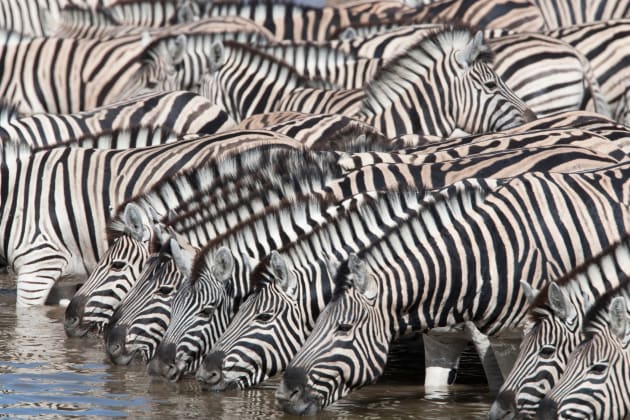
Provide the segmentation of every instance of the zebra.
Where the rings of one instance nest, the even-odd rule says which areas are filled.
[[[456,129],[474,133],[506,129],[534,119],[535,115],[505,84],[491,67],[487,46],[483,44],[482,33],[472,35],[469,30],[448,28],[426,37],[413,48],[385,65],[363,91],[359,91],[345,103],[340,104],[349,110],[350,115],[371,125],[387,137],[396,137],[404,134],[419,133],[447,137]],[[284,98],[284,102],[298,104],[297,111],[302,111],[305,103],[314,93],[309,91],[299,91]],[[330,102],[324,103],[318,98],[318,109],[335,105],[335,95],[324,93]],[[285,107],[277,110],[288,111],[293,109]],[[339,107],[329,108],[339,112]],[[344,91],[343,96],[352,95]]]
[[[529,313],[519,354],[512,370],[506,380],[490,411],[489,418],[498,419],[514,417],[518,414],[533,416],[540,401],[560,377],[564,371],[571,353],[579,344],[582,339],[582,330],[584,318],[590,304],[607,291],[619,285],[630,273],[630,237],[626,236],[619,241],[557,280],[555,280],[539,291],[535,290],[528,291],[529,285],[523,285],[530,302]]]
[[[131,134],[131,137],[116,139],[120,144],[111,144],[116,148],[140,147],[160,144],[163,140],[138,135],[129,131],[132,127],[161,128],[161,132],[179,138],[189,134],[208,135],[223,131],[234,126],[234,121],[220,108],[214,105],[207,99],[191,92],[175,91],[162,93],[144,95],[110,105],[79,113],[63,115],[37,114],[30,117],[14,119],[0,126],[0,138],[23,143],[35,148],[64,143],[88,135],[92,137],[101,133],[117,134],[117,130],[126,130],[119,133]]]
[[[567,43],[583,54],[590,62],[592,71],[611,110],[616,110],[623,99],[625,88],[626,68],[630,54],[628,47],[623,41],[630,31],[630,20],[626,19],[616,20],[579,25],[546,32],[546,35],[559,39]]]
[[[129,197],[151,187],[157,181],[156,174],[167,178],[179,171],[223,155],[256,147],[276,145],[300,149],[300,144],[287,137],[264,131],[230,132],[148,148],[124,150],[103,150],[72,148],[56,148],[34,152],[24,159],[7,159],[0,164],[1,199],[3,204],[0,220],[1,233],[0,256],[17,275],[18,291],[18,306],[43,304],[51,288],[60,280],[86,276],[94,267],[106,244],[103,230],[106,225],[110,210]],[[45,184],[42,179],[56,179],[55,184]],[[4,154],[9,153],[5,143]]]
[[[139,355],[145,360],[151,359],[170,320],[170,300],[189,274],[184,268],[189,266],[195,254],[181,249],[176,239],[167,234],[166,238],[160,238],[160,247],[157,253],[151,253],[145,264],[141,275],[134,286],[114,313],[105,330],[106,353],[115,364],[124,365],[129,364],[133,358]],[[145,328],[150,325],[150,329]]]
[[[355,388],[373,382],[383,370],[390,341],[400,334],[472,321],[482,333],[492,336],[520,323],[524,316],[525,298],[518,281],[523,280],[536,288],[552,275],[565,273],[622,236],[628,229],[628,191],[624,181],[630,166],[624,164],[596,171],[576,174],[530,173],[515,177],[488,195],[478,189],[465,191],[461,198],[440,201],[421,212],[419,216],[346,261],[347,267],[338,269],[336,294],[318,319],[312,333],[290,363],[275,396],[285,410],[294,413],[312,413],[342,397]],[[467,210],[463,203],[473,202],[479,194],[484,195],[483,202]],[[458,286],[448,284],[459,280]]]
[[[237,122],[253,115],[273,111],[280,100],[290,92],[299,87],[307,86],[310,82],[299,74],[295,69],[274,57],[242,44],[227,41],[214,43],[211,48],[208,67],[212,70],[203,84],[201,94],[209,98],[216,104],[221,106]]]
[[[539,116],[563,111],[585,109],[609,115],[610,111],[586,58],[572,47],[561,41],[541,34],[498,34],[493,31],[484,31],[484,35],[488,40],[488,45],[494,54],[493,67],[503,81]],[[330,81],[340,88],[360,88],[369,82],[383,65],[440,27],[435,25],[416,25],[376,34],[368,38],[342,42],[331,42],[325,46],[309,43],[280,44],[263,47],[267,51],[293,65],[299,73],[308,77],[314,74]],[[545,60],[547,68],[553,68],[555,72],[541,73],[539,59]]]
[[[3,99],[17,106],[20,112],[28,115],[39,112],[68,113],[94,108],[132,96],[148,86],[156,85],[162,82],[168,83],[169,70],[180,59],[172,45],[157,44],[150,51],[143,47],[140,37],[130,36],[107,41],[43,38],[24,38],[18,34],[9,32],[0,32],[0,40],[3,70],[0,85]],[[82,80],[81,86],[76,86],[75,80]]]
[[[630,280],[626,278],[619,287],[608,292],[599,298],[587,314],[583,330],[585,338],[571,354],[565,372],[541,402],[536,413],[536,418],[544,419],[569,418],[593,418],[622,419],[627,417],[630,412],[630,401],[627,391],[629,357],[628,346],[628,329],[630,301]]]
[[[316,233],[319,237],[315,239],[307,236],[276,251],[275,262],[268,256],[260,262],[251,275],[254,292],[243,304],[226,330],[215,344],[197,374],[197,378],[213,390],[220,390],[230,386],[251,386],[285,368],[312,328],[319,312],[330,298],[333,285],[326,265],[322,260],[325,254],[336,260],[347,258],[348,252],[363,249],[379,238],[379,220],[390,217],[370,215],[354,225],[351,215],[345,215],[333,223],[333,228]],[[556,147],[548,149],[518,149],[505,153],[485,153],[460,159],[448,160],[441,164],[426,164],[422,166],[400,165],[374,165],[348,175],[343,183],[365,191],[385,189],[384,179],[400,179],[399,185],[412,185],[419,190],[424,187],[429,190],[455,184],[460,180],[472,177],[500,179],[533,170],[563,171],[561,161],[574,162],[567,153],[570,149]],[[285,267],[279,271],[288,273],[300,292],[300,297],[291,296],[285,281],[276,274],[280,266]],[[550,163],[544,168],[535,166],[546,161]],[[398,222],[403,223],[406,219],[398,217]],[[534,166],[527,166],[530,159]],[[342,229],[343,223],[350,223]]]
[[[190,370],[196,366],[198,359],[207,349],[208,343],[216,340],[216,334],[222,327],[216,324],[228,322],[223,319],[232,315],[222,313],[241,303],[239,299],[249,293],[250,287],[248,266],[253,266],[251,259],[258,260],[261,249],[267,249],[270,245],[259,245],[258,248],[240,249],[239,240],[229,237],[225,240],[230,246],[233,256],[237,260],[238,276],[228,291],[222,290],[224,286],[220,286],[218,291],[211,289],[217,286],[201,280],[212,277],[208,272],[213,264],[213,253],[218,253],[222,238],[218,238],[207,244],[197,257],[195,263],[205,274],[199,273],[199,280],[192,280],[188,291],[182,291],[174,297],[172,324],[164,337],[162,356],[159,350],[151,368],[153,373],[162,374],[173,379],[178,378],[183,368]],[[348,176],[328,187],[331,193],[339,198],[362,191],[369,191],[372,186],[368,183],[373,180],[376,184],[374,189],[387,189],[403,184],[418,186],[417,182],[422,181],[431,182],[430,173],[423,177],[420,167],[415,173],[408,168],[396,169],[392,168],[393,172],[387,173],[388,168],[384,167],[382,171],[370,174],[369,169],[355,177]],[[221,312],[210,327],[205,320],[200,322],[194,314],[217,299],[225,301],[220,305]],[[240,232],[236,231],[234,235],[256,237],[256,233]],[[172,358],[178,357],[179,368]],[[242,262],[241,255],[250,255]],[[448,163],[449,169],[454,166]]]
[[[194,245],[201,246],[208,236],[215,236],[265,208],[268,203],[280,199],[271,194],[291,194],[291,181],[297,190],[303,193],[337,175],[334,164],[335,156],[313,155],[301,150],[291,153],[280,145],[277,149],[259,150],[255,149],[187,171],[172,179],[165,178],[151,189],[129,199],[121,205],[116,218],[110,223],[108,232],[110,248],[103,256],[84,285],[78,290],[67,309],[65,327],[67,335],[80,336],[93,329],[101,330],[108,322],[113,312],[137,279],[148,256],[148,245],[153,239],[152,225],[157,221],[176,227]],[[203,211],[201,219],[191,223],[186,222],[195,209]],[[289,169],[285,176],[280,171]],[[192,218],[200,213],[193,212]]]

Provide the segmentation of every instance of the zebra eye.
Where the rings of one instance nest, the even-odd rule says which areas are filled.
[[[539,356],[545,359],[549,359],[550,358],[554,355],[555,351],[555,347],[551,346],[544,346],[539,352]]]
[[[337,332],[342,333],[348,333],[352,328],[352,324],[346,323],[339,323],[337,328]]]
[[[173,287],[171,286],[163,286],[158,289],[157,293],[163,296],[167,296],[170,295],[173,290]]]
[[[268,313],[260,313],[256,318],[257,321],[265,323],[271,321],[273,317],[273,315]]]
[[[206,317],[210,317],[214,312],[215,308],[214,306],[205,306],[199,313],[199,315]]]
[[[488,90],[496,90],[498,86],[495,80],[489,80],[485,82],[484,85]]]
[[[597,363],[590,367],[589,372],[590,373],[592,373],[596,375],[602,375],[607,371],[608,367],[608,365],[603,363]]]
[[[118,261],[113,261],[110,266],[111,270],[118,271],[120,271],[125,268],[127,264],[126,263],[125,261],[117,260]]]

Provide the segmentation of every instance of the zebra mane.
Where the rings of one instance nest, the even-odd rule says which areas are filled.
[[[382,107],[381,103],[385,102],[392,103],[409,89],[413,87],[414,80],[408,80],[411,76],[415,77],[425,74],[428,69],[434,67],[436,56],[445,56],[453,49],[463,50],[467,43],[475,36],[468,27],[455,27],[449,26],[444,29],[433,32],[384,65],[374,76],[373,80],[367,83],[364,89],[366,95],[362,105],[362,112],[370,114],[378,114]],[[489,52],[482,52],[475,57],[475,62],[491,63],[493,55]]]
[[[1,156],[0,161],[3,165],[10,166],[14,164],[18,161],[22,160],[29,157],[33,153],[33,149],[28,145],[22,142],[17,142],[10,139],[6,139],[2,138],[0,141],[0,150]]]
[[[294,76],[300,85],[308,85],[313,82],[313,81],[301,75],[295,67],[271,54],[265,52],[245,44],[230,40],[223,41],[223,45],[226,49],[239,50],[248,55],[260,58],[262,60],[267,61],[277,66],[285,69]]]
[[[625,242],[630,245],[630,234],[627,234],[618,241],[606,247],[599,253],[590,257],[567,273],[558,278],[553,280],[558,286],[566,286],[578,280],[578,276],[588,271],[591,265],[610,255],[620,244]],[[539,290],[535,298],[529,306],[528,310],[530,319],[536,322],[544,318],[545,309],[549,308],[548,299],[548,293],[551,282],[550,280]]]
[[[285,200],[277,205],[269,206],[265,210],[238,224],[231,229],[218,236],[206,244],[196,255],[193,262],[191,272],[191,281],[195,282],[199,278],[206,272],[210,270],[211,259],[210,255],[217,251],[223,244],[230,243],[230,238],[239,243],[246,243],[251,237],[251,232],[256,232],[260,230],[266,230],[266,226],[273,223],[280,224],[283,218],[290,215],[292,219],[306,219],[311,211],[308,209],[318,208],[322,214],[325,209],[338,201],[332,196],[318,197],[310,196],[302,200]],[[269,215],[273,215],[274,221],[267,220]],[[242,257],[239,255],[234,258]]]
[[[339,151],[350,153],[375,152],[390,152],[397,149],[396,143],[391,140],[369,126],[353,122],[336,131],[330,136],[323,137],[321,141],[319,140],[312,144],[311,150]]]
[[[607,291],[598,298],[585,315],[583,326],[583,332],[586,340],[590,339],[597,328],[596,326],[597,322],[603,315],[607,314],[611,303],[612,299],[618,296],[630,293],[630,277],[625,276],[619,286]]]
[[[0,100],[0,128],[10,124],[12,120],[18,119],[20,115],[17,106],[13,104],[6,101]]]
[[[334,286],[331,302],[339,300],[342,296],[346,295],[348,291],[352,289],[354,285],[351,278],[351,272],[349,266],[349,260],[345,259],[338,268],[334,276],[333,282]]]
[[[401,223],[404,224],[418,217],[422,217],[422,214],[439,206],[444,206],[456,213],[460,213],[462,203],[467,199],[474,205],[480,202],[495,190],[496,186],[484,179],[470,178],[458,182],[442,189],[425,193],[411,189],[385,193],[387,201],[380,200],[362,207],[363,211],[374,206],[379,206],[384,210],[390,207],[404,207],[403,202],[416,202],[420,201],[423,205],[419,210],[416,216],[411,217]],[[336,299],[352,286],[348,277],[348,261],[346,260],[339,268],[335,278],[335,289],[332,299]],[[401,225],[397,225],[386,230],[382,238],[373,242],[358,252],[357,256],[362,259],[374,249],[378,248],[385,239],[393,232],[399,230]],[[370,215],[364,215],[367,220],[372,219]]]

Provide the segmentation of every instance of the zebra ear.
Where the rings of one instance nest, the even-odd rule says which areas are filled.
[[[170,252],[176,265],[179,270],[186,278],[190,278],[192,264],[194,257],[191,253],[186,251],[180,247],[180,245],[175,238],[170,238],[169,243]]]
[[[611,332],[621,339],[625,339],[627,325],[628,321],[627,312],[627,308],[625,298],[621,296],[616,296],[618,297],[613,298],[610,304],[609,311],[610,315],[610,319],[609,323]]]
[[[338,39],[341,41],[350,41],[355,39],[359,36],[358,35],[354,27],[349,27],[345,29],[339,34]]]
[[[488,47],[483,44],[483,33],[479,30],[475,35],[466,45],[463,50],[457,52],[455,56],[457,61],[462,67],[467,68],[471,66],[475,61],[481,52],[487,51]]]
[[[142,215],[143,211],[137,204],[133,203],[128,203],[125,208],[123,215],[123,218],[126,225],[130,230],[130,232],[133,238],[144,243],[150,239],[150,233],[148,229],[144,226],[143,221],[143,217]]]
[[[212,268],[212,273],[215,278],[220,281],[225,281],[231,278],[234,264],[234,259],[232,253],[227,247],[223,246],[217,250],[214,255],[214,260]]]
[[[168,39],[167,44],[168,59],[170,60],[170,64],[174,65],[178,64],[183,61],[185,55],[186,49],[187,37],[183,34],[179,34],[177,37]]]
[[[376,288],[370,276],[369,276],[365,262],[359,258],[356,254],[350,254],[348,261],[348,269],[351,274],[354,284],[358,291],[368,299],[373,300],[376,296]]]
[[[554,312],[557,316],[565,321],[571,320],[574,314],[571,307],[570,303],[563,289],[555,282],[552,282],[549,284],[548,295],[549,304]]]
[[[198,20],[200,13],[198,3],[190,1],[185,1],[179,8],[176,15],[177,17],[177,23],[185,23],[192,22]]]
[[[539,290],[534,288],[528,283],[524,281],[520,281],[521,287],[523,288],[523,292],[527,300],[528,304],[532,304],[535,299],[538,295],[539,294]]]
[[[270,265],[276,279],[281,288],[285,291],[293,290],[294,286],[294,283],[289,275],[288,270],[285,259],[280,254],[280,253],[275,250],[270,253]]]
[[[220,41],[216,41],[211,45],[210,49],[210,53],[208,57],[209,68],[213,72],[217,70],[224,64],[225,60],[225,49],[223,43]]]

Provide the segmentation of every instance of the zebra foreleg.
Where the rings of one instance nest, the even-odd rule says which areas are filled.
[[[519,353],[520,344],[522,339],[522,330],[514,330],[502,333],[500,337],[493,337],[489,339],[497,362],[503,376],[504,377],[508,376],[514,364]]]
[[[12,266],[17,278],[17,306],[23,307],[25,306],[44,305],[50,292],[64,272],[64,270],[67,265],[67,259],[57,253],[54,253],[50,247],[42,246],[34,249],[30,252],[21,252],[18,257],[14,259]]]
[[[443,388],[452,385],[456,379],[460,356],[468,342],[462,333],[446,332],[446,333],[436,330],[431,330],[430,334],[423,334],[423,338],[425,359],[425,388]]]
[[[470,341],[472,341],[475,347],[482,364],[488,382],[488,386],[491,392],[498,392],[504,381],[504,377],[501,370],[488,337],[480,332],[472,322],[465,322],[465,330]]]

